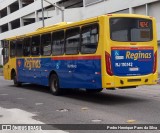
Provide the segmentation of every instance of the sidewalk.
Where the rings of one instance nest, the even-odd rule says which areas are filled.
[[[16,130],[18,126],[15,128],[13,128],[13,125],[12,128],[11,128],[11,124],[39,124],[45,124],[45,123],[35,120],[31,117],[36,116],[36,114],[33,114],[19,109],[13,108],[14,109],[9,109],[1,108],[0,106],[0,124],[2,124],[0,128],[0,132],[3,133],[28,133],[26,132],[35,133],[54,133],[52,132],[57,133],[69,133],[61,130],[51,130],[53,131],[45,130],[27,130],[29,131],[25,130]],[[3,126],[3,130],[1,132],[1,130]],[[7,127],[7,128],[6,130],[5,127]],[[12,130],[10,130],[10,129],[14,129]],[[8,126],[9,128],[8,130]]]

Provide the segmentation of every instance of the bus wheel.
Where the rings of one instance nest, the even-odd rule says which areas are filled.
[[[17,81],[17,77],[15,72],[13,78],[14,85],[18,87],[22,85],[22,83]]]
[[[52,74],[50,78],[50,90],[52,94],[57,96],[61,94],[61,91],[59,87],[59,82],[58,78],[56,74]]]

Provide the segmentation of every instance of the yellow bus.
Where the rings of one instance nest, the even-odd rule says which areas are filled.
[[[4,69],[4,78],[8,80],[13,80],[15,85],[20,85],[23,83],[30,83],[42,85],[50,87],[51,91],[54,95],[60,94],[63,90],[71,88],[84,88],[90,92],[99,92],[104,88],[108,89],[121,88],[127,88],[136,87],[142,85],[152,85],[157,83],[158,76],[157,69],[157,42],[156,23],[154,17],[132,14],[108,14],[77,22],[69,23],[64,22],[47,27],[41,28],[31,33],[6,39],[5,40],[3,45]]]

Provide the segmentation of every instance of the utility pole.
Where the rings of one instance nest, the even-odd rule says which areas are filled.
[[[42,26],[45,27],[44,18],[44,11],[43,0],[41,0],[41,4],[42,12]]]
[[[62,22],[64,22],[64,7],[61,7],[55,4],[54,4],[47,0],[43,0],[46,2],[52,5],[60,10],[62,14]]]
[[[54,4],[47,0],[44,0],[46,2],[57,8],[61,11],[62,17],[62,22],[64,22],[64,7],[61,7],[55,4]],[[44,9],[43,0],[42,0],[41,0],[42,14],[42,20],[43,28],[45,26],[44,19]]]

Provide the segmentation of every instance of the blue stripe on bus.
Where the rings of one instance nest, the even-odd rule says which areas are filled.
[[[24,59],[20,58],[21,59],[17,59],[17,65],[18,81],[22,82],[31,83],[47,86],[48,86],[49,80],[49,75],[51,71],[55,71],[57,74],[59,78],[60,88],[86,88],[91,89],[102,88],[101,73],[101,62],[100,58],[91,58],[74,60],[54,60],[51,58],[28,58]]]

